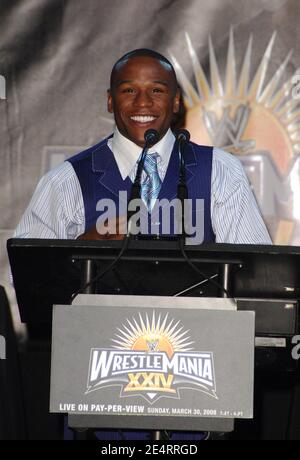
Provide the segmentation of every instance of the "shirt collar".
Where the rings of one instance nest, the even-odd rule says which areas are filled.
[[[117,127],[114,130],[113,138],[109,140],[108,145],[113,153],[123,180],[128,176],[129,176],[135,165],[143,149],[131,141],[121,134]],[[173,148],[175,137],[171,130],[169,128],[168,131],[160,141],[149,149],[148,153],[153,153],[155,152],[159,154],[163,163],[167,165],[169,161]]]

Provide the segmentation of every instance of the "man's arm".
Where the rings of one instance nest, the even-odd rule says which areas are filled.
[[[66,162],[45,175],[39,182],[31,200],[14,234],[15,238],[38,238],[61,239],[74,239],[84,231],[84,210],[81,189],[76,175],[70,163]]]
[[[245,244],[272,244],[272,242],[253,194],[247,177],[240,161],[232,155],[219,149],[214,148],[213,159],[212,181],[211,202],[211,212],[213,229],[216,235],[216,242],[222,243]]]

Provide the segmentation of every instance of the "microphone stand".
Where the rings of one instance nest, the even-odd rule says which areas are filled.
[[[177,135],[180,163],[180,168],[179,181],[177,191],[177,196],[182,204],[181,225],[181,238],[184,238],[185,233],[184,228],[184,201],[188,196],[186,184],[185,167],[184,159],[181,146],[189,141],[189,133],[182,129]],[[155,144],[158,139],[158,132],[154,130],[149,130],[145,132],[145,145],[142,151],[138,165],[135,179],[132,187],[130,199],[128,203],[132,200],[141,198],[141,177],[146,155],[150,146]],[[162,440],[162,432],[159,430],[153,430],[151,433],[151,440],[156,441]],[[131,233],[130,228],[130,220],[133,214],[133,211],[127,211],[127,223],[128,227],[127,234],[128,239]]]
[[[150,129],[145,132],[145,145],[141,154],[141,157],[138,164],[136,176],[133,184],[130,198],[129,203],[132,200],[141,198],[141,177],[144,164],[145,158],[150,146],[154,145],[158,140],[158,131]],[[151,433],[151,440],[156,441],[162,440],[162,436],[161,431],[157,430],[153,430]],[[128,235],[130,235],[130,220],[133,214],[133,211],[128,211],[127,215]]]
[[[180,130],[176,135],[176,140],[178,144],[178,151],[180,164],[179,167],[179,180],[177,190],[177,197],[180,201],[181,205],[181,215],[177,216],[177,224],[181,230],[179,233],[179,238],[184,240],[185,236],[185,227],[184,223],[185,211],[185,200],[188,199],[188,192],[186,184],[186,173],[184,157],[183,152],[183,147],[188,141],[189,143],[190,135],[187,130]]]
[[[137,170],[134,182],[131,191],[130,200],[129,198],[128,205],[133,200],[141,198],[141,178],[145,160],[149,148],[157,142],[159,138],[159,132],[153,129],[149,129],[144,133],[145,143],[137,168]],[[130,211],[129,212],[127,208],[127,235],[131,234],[130,224],[131,218],[135,211]]]
[[[184,221],[184,200],[188,198],[188,193],[186,183],[185,165],[182,145],[189,141],[189,135],[188,131],[184,130],[180,130],[176,136],[176,141],[178,144],[178,149],[180,164],[179,176],[179,180],[177,190],[177,197],[181,203],[181,215],[177,215],[177,223],[181,229],[179,236],[182,245],[184,243],[185,234]],[[155,441],[159,441],[163,440],[161,431],[157,430],[152,432],[151,440]]]
[[[73,302],[76,296],[80,293],[84,291],[95,283],[103,277],[107,273],[112,270],[117,263],[122,257],[127,248],[132,236],[130,230],[130,219],[134,212],[128,212],[128,205],[127,208],[127,233],[125,236],[121,249],[119,253],[113,261],[100,273],[93,277],[89,276],[89,278],[83,286],[71,295],[71,303]],[[158,131],[153,129],[149,129],[144,133],[145,141],[145,145],[142,152],[140,161],[138,165],[136,177],[132,188],[130,200],[132,200],[136,198],[140,198],[140,193],[141,187],[140,182],[141,176],[146,154],[150,146],[154,145],[158,141],[159,135]]]

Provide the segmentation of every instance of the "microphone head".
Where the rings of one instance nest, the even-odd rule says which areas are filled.
[[[149,129],[144,132],[145,145],[148,147],[153,145],[157,143],[159,139],[159,134],[157,130],[153,129]]]
[[[182,129],[180,130],[178,130],[175,135],[176,135],[176,139],[178,142],[182,142],[187,143],[190,141],[190,134],[188,130]]]

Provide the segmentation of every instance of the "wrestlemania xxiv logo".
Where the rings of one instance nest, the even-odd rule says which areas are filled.
[[[123,324],[121,328],[117,328],[118,332],[112,341],[114,345],[110,348],[95,348],[91,350],[86,394],[96,390],[114,386],[121,387],[120,397],[131,396],[142,396],[151,404],[163,397],[180,399],[180,389],[189,389],[201,391],[217,399],[213,356],[212,352],[203,352],[193,351],[192,344],[187,330],[184,331],[179,321],[176,322],[166,314],[163,319],[160,314],[157,318],[154,311],[151,319],[146,313],[144,317],[140,314]]]
[[[293,68],[292,51],[288,52],[279,66],[274,57],[272,69],[272,59],[276,45],[276,32],[272,36],[256,69],[254,68],[252,56],[253,40],[251,35],[241,61],[240,71],[238,73],[233,31],[231,28],[228,47],[226,67],[221,72],[211,39],[209,39],[208,58],[210,80],[207,76],[187,33],[187,48],[193,67],[195,85],[192,83],[176,58],[172,56],[174,66],[183,91],[186,113],[186,127],[191,133],[192,140],[200,144],[213,145],[224,149],[239,156],[248,175],[274,243],[279,244],[300,244],[300,207],[299,203],[300,181],[300,98],[295,95],[294,86],[300,74],[300,70]]]

